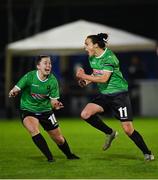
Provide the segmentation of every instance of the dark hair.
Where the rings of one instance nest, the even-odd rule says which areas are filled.
[[[96,44],[97,43],[100,48],[104,49],[106,45],[108,37],[108,34],[104,33],[100,33],[96,35],[90,35],[86,37],[91,39],[93,44]]]
[[[39,55],[38,57],[37,55],[36,61],[36,65],[38,65],[43,58],[52,58],[48,55]]]

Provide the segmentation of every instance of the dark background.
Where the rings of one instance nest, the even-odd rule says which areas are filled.
[[[23,38],[44,30],[58,26],[62,24],[80,19],[85,19],[93,22],[97,22],[122,29],[141,35],[154,39],[158,38],[158,0],[94,0],[0,0],[0,19],[1,25],[0,32],[1,36],[0,47],[4,50],[5,45],[10,42]],[[1,50],[1,54],[3,53]]]
[[[0,3],[0,44],[0,60],[1,64],[0,69],[0,97],[1,101],[0,106],[1,112],[5,108],[4,103],[4,83],[5,79],[4,75],[5,49],[7,44],[27,37],[48,29],[70,22],[80,19],[84,19],[89,21],[101,23],[110,26],[122,29],[140,35],[153,39],[157,41],[158,39],[158,0],[1,0]]]

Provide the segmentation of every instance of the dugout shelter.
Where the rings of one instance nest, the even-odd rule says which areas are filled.
[[[14,56],[33,56],[41,54],[59,54],[64,62],[66,56],[82,53],[83,55],[84,40],[87,36],[93,34],[97,34],[101,32],[105,32],[109,34],[109,38],[108,45],[113,51],[118,52],[141,51],[155,51],[156,47],[156,42],[150,39],[143,37],[118,29],[101,24],[84,20],[77,20],[77,21],[62,25],[46,31],[42,32],[30,37],[11,43],[6,46],[5,74],[5,101],[6,109],[13,105],[9,103],[8,95],[9,89],[13,86],[12,81],[12,68]]]

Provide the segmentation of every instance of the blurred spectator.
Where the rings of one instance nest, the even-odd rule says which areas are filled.
[[[142,61],[138,56],[133,56],[131,59],[131,60],[128,70],[129,76],[129,80],[131,81],[137,79],[142,79],[146,78],[146,70],[145,66]]]
[[[70,104],[71,90],[72,78],[69,70],[68,69],[62,72],[62,78],[60,79],[61,93],[61,97],[62,101],[65,105],[66,106],[62,109],[62,113],[59,113],[59,117],[60,115],[65,116],[69,116],[70,114]]]
[[[139,98],[139,91],[138,80],[143,79],[145,79],[147,76],[147,72],[145,66],[146,65],[142,63],[144,62],[137,56],[133,56],[131,59],[128,69],[128,74],[129,90],[131,98],[132,108],[133,106],[133,111],[134,115],[139,115],[139,106],[140,108],[139,101],[140,103]]]

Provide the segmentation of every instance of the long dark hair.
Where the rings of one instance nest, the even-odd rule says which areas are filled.
[[[106,47],[108,36],[108,34],[104,33],[100,33],[96,35],[90,35],[86,37],[91,39],[93,44],[96,44],[97,43],[100,48],[104,49]]]

